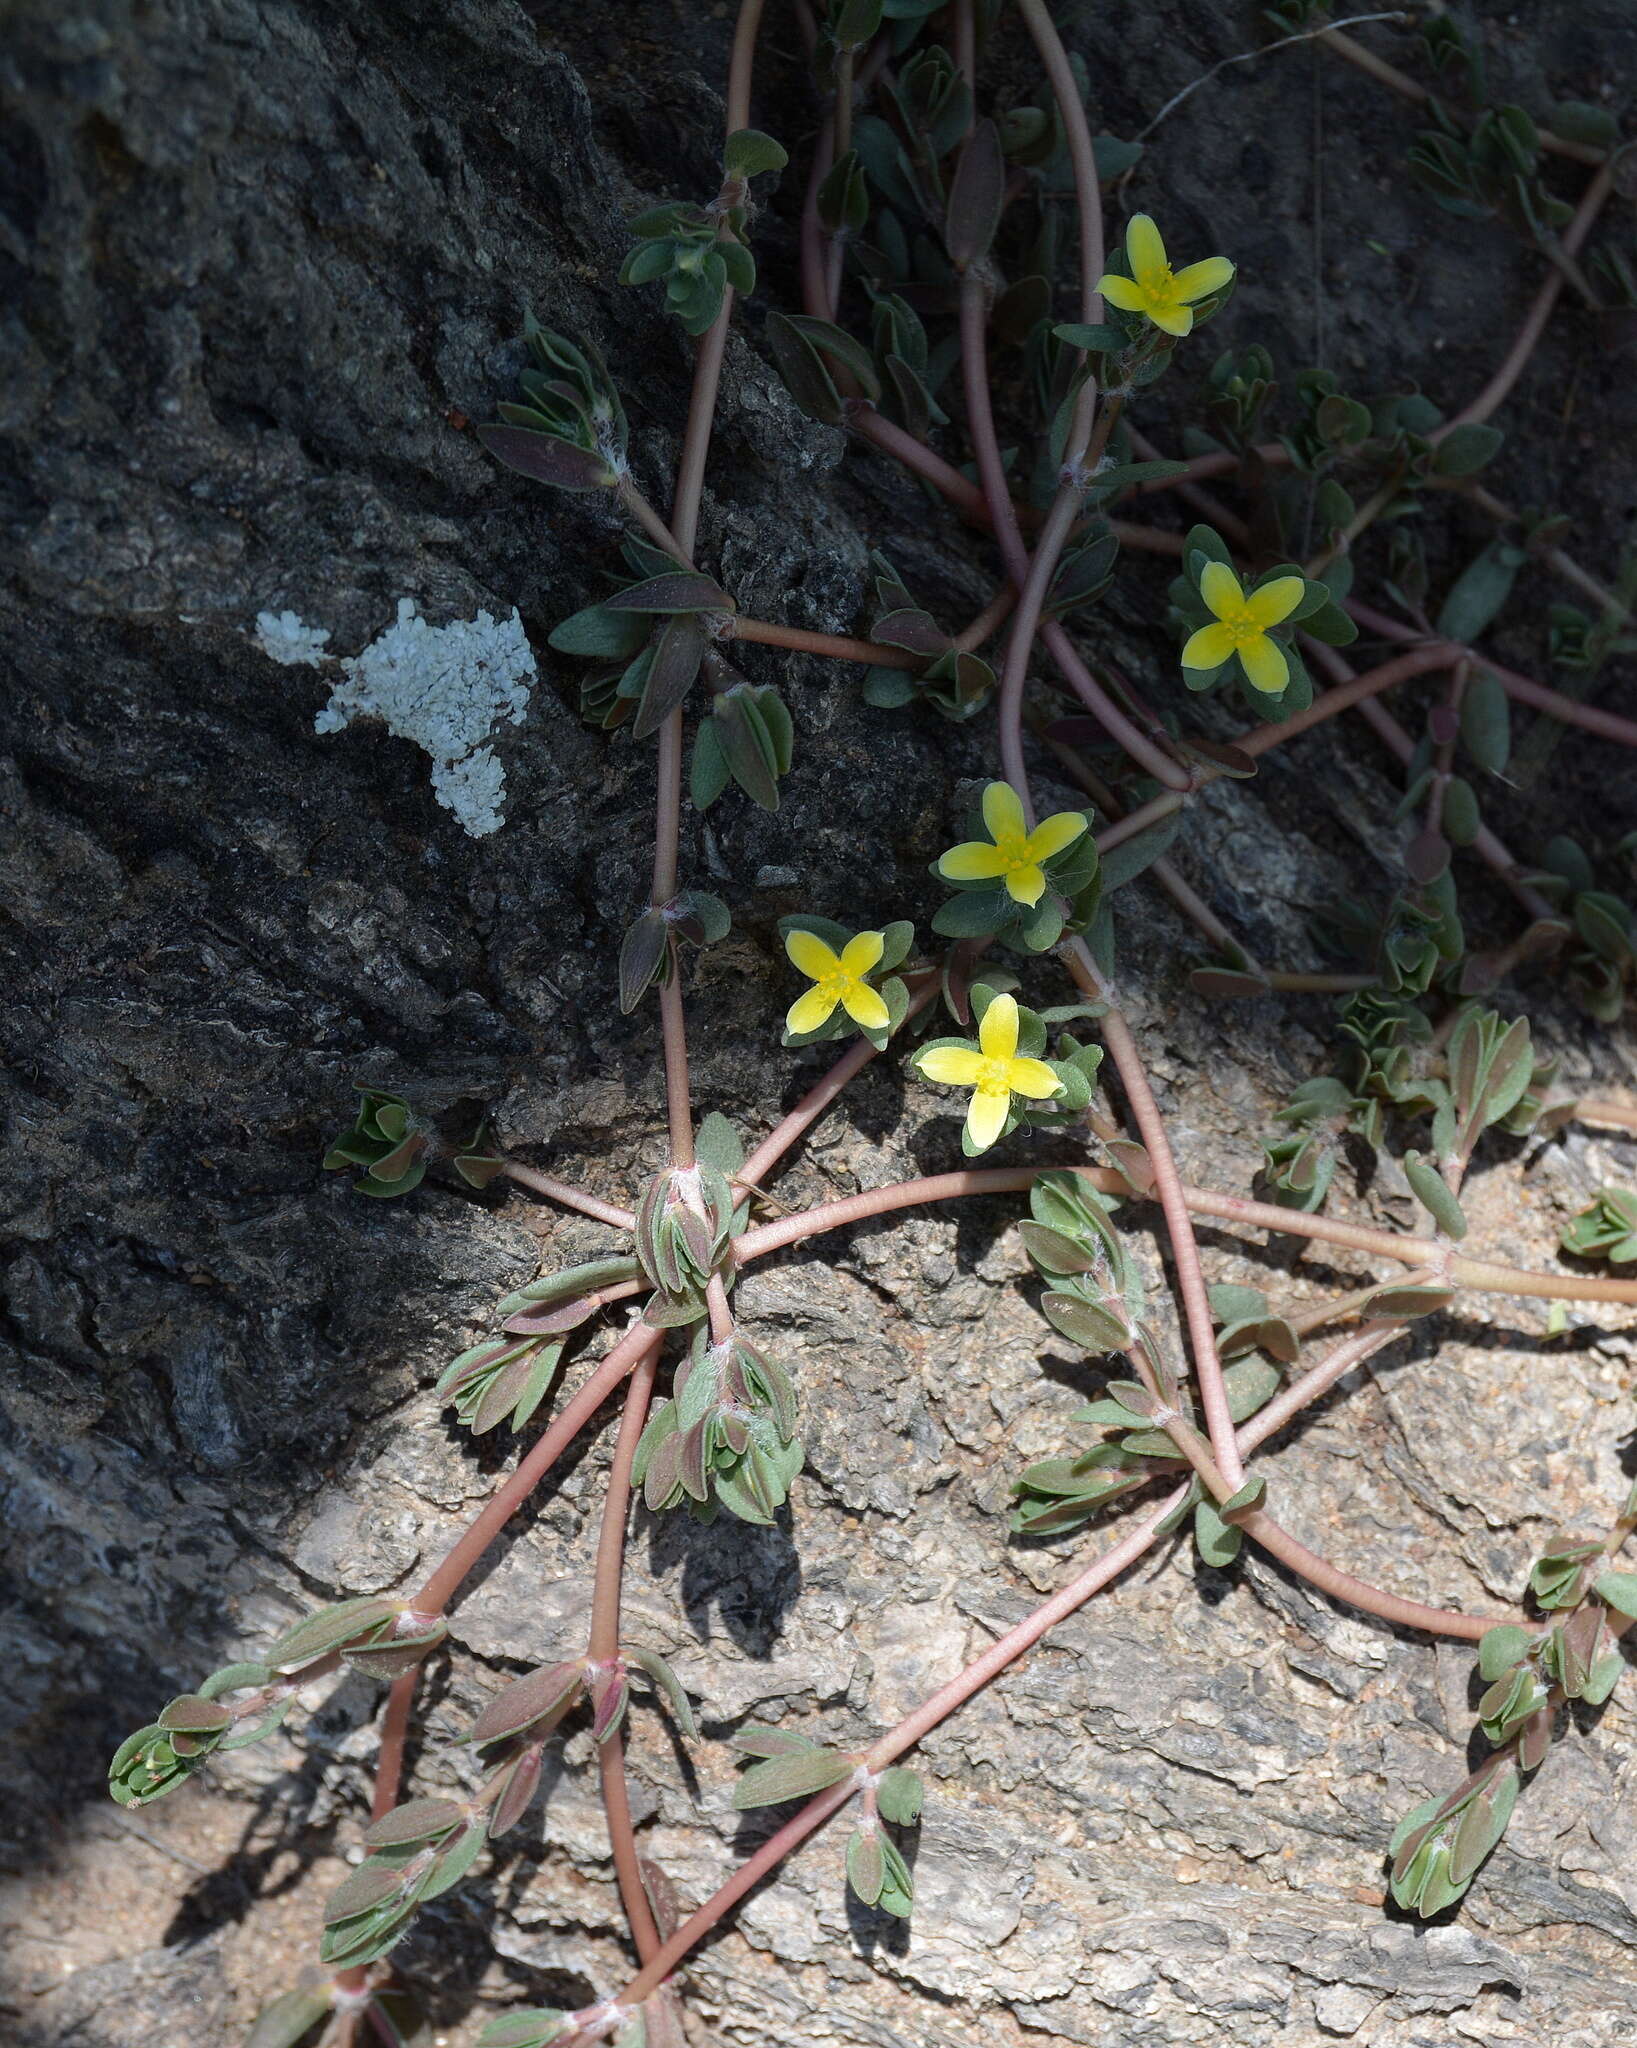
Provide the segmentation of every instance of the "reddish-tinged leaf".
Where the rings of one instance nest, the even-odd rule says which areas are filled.
[[[487,1831],[490,1838],[495,1839],[507,1832],[524,1814],[538,1785],[541,1771],[543,1751],[541,1745],[533,1745],[522,1752],[506,1769],[506,1782],[491,1811]]]
[[[325,1924],[330,1925],[371,1912],[403,1890],[403,1870],[366,1863],[340,1884],[326,1903]]]
[[[706,645],[706,633],[695,616],[683,612],[672,617],[660,634],[633,725],[633,736],[639,740],[650,736],[684,702],[698,673]]]
[[[620,612],[676,613],[735,610],[734,600],[709,577],[692,571],[680,571],[658,576],[623,590],[604,601],[605,609]]]
[[[209,1700],[195,1695],[183,1695],[171,1701],[160,1713],[158,1725],[169,1733],[211,1734],[232,1725],[233,1716],[228,1710]]]
[[[516,1734],[564,1710],[583,1685],[585,1677],[583,1660],[577,1659],[534,1670],[498,1693],[474,1724],[465,1740],[476,1746],[484,1746]]]
[[[365,1829],[362,1840],[369,1849],[375,1850],[428,1840],[451,1831],[465,1820],[465,1809],[455,1801],[438,1798],[420,1798],[399,1806]]]
[[[478,439],[492,455],[510,469],[557,488],[578,491],[611,488],[617,480],[603,456],[546,433],[509,425],[485,425],[478,429]]]
[[[592,1733],[594,1741],[602,1743],[615,1733],[622,1723],[629,1696],[629,1682],[622,1663],[598,1674],[591,1682],[591,1697],[593,1709]]]

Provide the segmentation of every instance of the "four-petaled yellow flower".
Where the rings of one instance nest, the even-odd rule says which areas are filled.
[[[1195,320],[1191,303],[1220,290],[1234,275],[1235,265],[1223,256],[1204,259],[1173,273],[1159,232],[1151,217],[1141,213],[1131,218],[1126,231],[1126,250],[1132,277],[1110,272],[1100,278],[1098,290],[1112,304],[1123,311],[1139,313],[1170,335],[1187,336]]]
[[[854,1022],[867,1029],[883,1029],[890,1023],[888,1007],[880,994],[862,979],[880,960],[884,950],[884,933],[865,930],[848,941],[839,955],[813,933],[798,929],[789,932],[784,943],[789,960],[816,985],[795,1000],[787,1013],[786,1026],[793,1035],[815,1031],[828,1021],[839,1004]]]
[[[1064,812],[1048,817],[1028,833],[1020,800],[1008,782],[989,783],[982,798],[982,816],[993,843],[965,842],[945,851],[937,863],[939,873],[952,882],[1003,878],[1012,900],[1031,907],[1039,902],[1047,885],[1042,863],[1077,840],[1086,831],[1086,821],[1080,813]]]
[[[1183,667],[1212,670],[1236,654],[1251,685],[1268,695],[1281,692],[1289,681],[1289,664],[1283,649],[1268,636],[1268,628],[1285,620],[1302,600],[1306,584],[1300,576],[1278,577],[1247,595],[1231,567],[1215,560],[1207,563],[1201,575],[1200,593],[1217,622],[1195,630],[1181,652]]]
[[[979,1050],[958,1046],[934,1046],[918,1054],[915,1061],[923,1075],[933,1081],[973,1089],[965,1127],[974,1150],[987,1149],[999,1137],[1007,1120],[1013,1093],[1041,1102],[1058,1094],[1061,1084],[1050,1066],[1039,1059],[1018,1057],[1019,1015],[1015,999],[1007,993],[993,997],[979,1025]]]

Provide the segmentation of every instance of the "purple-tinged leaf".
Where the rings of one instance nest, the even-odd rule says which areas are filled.
[[[875,1907],[885,1883],[886,1867],[880,1830],[872,1821],[856,1830],[849,1841],[845,1861],[847,1882],[854,1894],[866,1905]]]
[[[542,1745],[531,1745],[505,1767],[506,1781],[492,1808],[488,1821],[487,1831],[490,1839],[497,1839],[521,1819],[532,1799],[540,1778],[543,1754]]]
[[[466,1818],[466,1808],[456,1801],[440,1798],[419,1798],[397,1807],[365,1829],[362,1839],[367,1848],[373,1850],[432,1840],[463,1824]]]
[[[731,596],[709,577],[696,571],[680,571],[661,575],[622,590],[604,601],[605,609],[616,612],[637,612],[673,614],[718,611],[731,612],[737,609]]]
[[[465,1738],[472,1745],[482,1747],[530,1729],[550,1718],[560,1718],[586,1681],[583,1660],[576,1659],[537,1669],[503,1689],[487,1706]]]
[[[633,736],[639,740],[650,736],[684,702],[696,678],[706,646],[706,632],[694,615],[681,612],[670,619],[659,636],[633,726]]]
[[[629,1697],[629,1681],[623,1663],[617,1662],[592,1677],[590,1687],[593,1715],[592,1734],[594,1741],[600,1744],[608,1740],[621,1727]]]
[[[611,488],[618,479],[603,456],[552,435],[511,425],[486,425],[479,428],[478,437],[483,446],[506,467],[547,485],[572,491],[585,491]]]
[[[622,1014],[632,1014],[659,973],[665,960],[668,941],[667,921],[663,910],[649,908],[628,927],[621,945],[618,967],[618,1002]]]
[[[197,1695],[183,1695],[171,1701],[160,1713],[158,1725],[168,1733],[201,1734],[218,1733],[232,1724],[233,1716],[227,1709]]]

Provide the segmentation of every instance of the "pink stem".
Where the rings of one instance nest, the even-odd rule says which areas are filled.
[[[619,1340],[503,1485],[441,1561],[411,1602],[415,1612],[430,1615],[441,1614],[465,1577],[475,1567],[502,1528],[578,1436],[583,1427],[636,1366],[661,1340],[661,1332],[638,1322]]]
[[[635,1230],[635,1216],[632,1212],[508,1159],[503,1170],[506,1176],[520,1186],[626,1232]]]
[[[604,1500],[597,1555],[587,1656],[590,1662],[606,1667],[619,1656],[621,1599],[632,1466],[654,1388],[658,1347],[652,1344],[635,1364],[626,1396]],[[642,1879],[626,1783],[622,1733],[617,1727],[599,1746],[599,1768],[610,1848],[622,1901],[641,1962],[647,1963],[658,1952],[661,1938]]]

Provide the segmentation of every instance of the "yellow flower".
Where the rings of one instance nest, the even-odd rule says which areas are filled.
[[[1206,564],[1200,579],[1200,593],[1217,622],[1194,631],[1182,650],[1181,663],[1188,668],[1213,669],[1237,654],[1249,683],[1268,695],[1283,691],[1289,679],[1289,663],[1282,648],[1268,637],[1268,628],[1286,619],[1301,601],[1306,586],[1301,576],[1278,577],[1247,595],[1233,570],[1214,559]]]
[[[798,929],[789,931],[784,944],[790,961],[816,984],[794,1002],[787,1013],[786,1026],[793,1035],[814,1032],[828,1021],[839,1004],[854,1022],[867,1029],[884,1029],[889,1023],[888,1007],[880,994],[862,979],[880,961],[884,948],[884,933],[865,930],[848,941],[839,955],[813,933]]]
[[[1042,863],[1077,840],[1087,828],[1083,815],[1071,812],[1053,814],[1027,833],[1021,801],[1007,782],[989,783],[982,798],[982,816],[993,843],[965,842],[946,851],[937,862],[938,872],[950,881],[972,881],[1004,877],[1006,889],[1014,901],[1033,907],[1040,901],[1047,885]]]
[[[1017,1057],[1019,1018],[1016,1001],[1009,993],[994,996],[979,1025],[979,1049],[963,1046],[934,1046],[917,1055],[916,1064],[928,1080],[974,1089],[965,1126],[974,1150],[988,1149],[999,1136],[1007,1120],[1013,1093],[1041,1102],[1058,1094],[1061,1084],[1050,1066],[1039,1059]]]
[[[1194,317],[1191,303],[1220,290],[1234,276],[1235,266],[1225,257],[1212,257],[1192,264],[1177,273],[1171,269],[1160,233],[1151,217],[1141,213],[1131,218],[1126,231],[1126,252],[1132,274],[1130,278],[1111,272],[1099,279],[1099,292],[1112,304],[1123,311],[1141,313],[1162,330],[1178,337],[1190,333]]]

